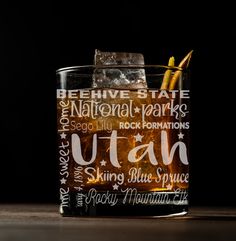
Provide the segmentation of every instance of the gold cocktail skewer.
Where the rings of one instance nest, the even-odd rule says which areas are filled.
[[[182,71],[181,70],[177,70],[177,72],[176,70],[171,80],[170,81],[169,90],[171,90],[175,89],[176,84],[179,78]],[[178,67],[183,68],[184,68],[188,67],[193,51],[192,49],[183,59],[178,66]]]
[[[162,89],[168,89],[169,83],[171,77],[172,71],[171,69],[167,69],[165,72],[162,83],[161,88]],[[175,61],[174,57],[171,57],[169,58],[168,67],[174,67],[174,63]]]

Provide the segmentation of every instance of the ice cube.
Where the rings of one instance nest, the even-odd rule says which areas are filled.
[[[95,60],[94,58],[95,65],[124,65],[143,65],[144,63],[144,58],[142,54],[138,53],[117,52],[103,52],[99,50],[95,50]]]
[[[91,87],[98,88],[125,88],[132,89],[143,88],[147,88],[146,78],[145,76],[145,72],[143,68],[133,68],[128,66],[133,65],[144,65],[144,58],[142,54],[138,53],[114,52],[102,52],[96,49],[94,60],[96,66],[98,66],[94,72],[93,79],[93,86]],[[110,65],[126,65],[126,68],[107,68]],[[105,68],[101,68],[102,65],[107,67]]]

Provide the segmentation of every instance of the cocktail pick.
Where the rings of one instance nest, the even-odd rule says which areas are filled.
[[[168,89],[169,84],[172,72],[172,70],[171,69],[167,69],[165,72],[162,83],[161,88],[162,89]],[[168,67],[174,67],[174,63],[175,61],[174,57],[171,57],[169,58]]]
[[[169,88],[169,90],[171,90],[175,89],[176,84],[180,76],[181,72],[181,70],[176,70],[173,76],[170,81]],[[193,51],[192,49],[183,59],[178,66],[179,67],[183,69],[183,68],[187,68],[189,64]]]

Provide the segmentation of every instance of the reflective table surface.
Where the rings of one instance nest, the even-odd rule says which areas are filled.
[[[236,207],[190,207],[190,211],[187,215],[182,217],[162,218],[155,218],[109,217],[63,217],[59,214],[57,205],[49,204],[0,204],[0,241],[5,240],[20,240],[29,241],[48,240],[52,241],[57,240],[64,240],[68,241],[79,240],[83,241],[96,240],[114,241],[119,240],[139,241],[143,240],[148,241],[148,240],[179,241],[212,240],[216,241],[221,240],[236,240]]]

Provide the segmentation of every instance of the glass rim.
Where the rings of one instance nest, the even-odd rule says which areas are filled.
[[[177,66],[157,65],[150,65],[145,64],[139,65],[128,64],[122,65],[118,64],[116,65],[84,65],[72,66],[60,68],[56,70],[56,73],[63,72],[71,71],[79,69],[107,69],[112,68],[116,69],[121,68],[129,68],[133,69],[142,68],[146,69],[149,68],[157,69],[159,68],[166,69],[183,71],[186,68],[182,68]]]

